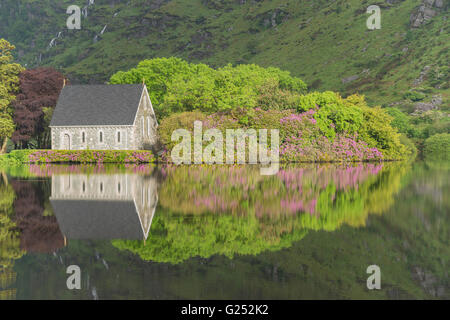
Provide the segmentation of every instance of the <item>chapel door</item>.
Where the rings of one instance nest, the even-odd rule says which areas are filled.
[[[70,142],[70,138],[69,134],[65,134],[63,135],[62,148],[64,150],[69,150],[71,149]]]

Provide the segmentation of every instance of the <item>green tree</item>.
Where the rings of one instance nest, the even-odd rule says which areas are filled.
[[[386,111],[393,119],[390,124],[395,128],[397,128],[400,133],[403,133],[407,134],[411,128],[410,119],[407,115],[398,109],[390,107],[385,109]]]
[[[425,157],[430,160],[443,160],[448,161],[450,158],[450,133],[443,133],[437,134],[432,136],[425,140],[424,151]]]
[[[157,115],[161,119],[175,112],[194,111],[198,110],[207,113],[231,110],[238,108],[249,110],[256,107],[261,107],[265,109],[286,109],[294,107],[301,94],[306,91],[306,84],[298,78],[292,77],[288,71],[284,71],[277,68],[265,68],[255,65],[240,65],[236,66],[228,65],[216,70],[204,64],[191,64],[178,58],[159,58],[141,61],[137,67],[125,72],[121,71],[113,75],[110,80],[110,84],[140,83],[144,80],[149,90],[153,105]]]
[[[8,138],[10,137],[14,130],[14,124],[11,132],[12,116],[11,102],[15,99],[14,93],[17,92],[19,84],[19,79],[18,75],[25,69],[18,64],[12,62],[13,60],[12,51],[16,48],[4,39],[0,39],[0,118],[0,137],[3,141],[0,153],[5,153]]]

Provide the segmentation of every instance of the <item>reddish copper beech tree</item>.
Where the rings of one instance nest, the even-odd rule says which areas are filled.
[[[57,100],[64,83],[64,76],[59,72],[51,68],[45,68],[40,68],[23,71],[19,76],[20,80],[20,86],[19,91],[13,104],[14,110],[13,119],[16,125],[16,129],[11,138],[17,148],[49,148],[51,143],[49,125],[54,107],[56,106]]]

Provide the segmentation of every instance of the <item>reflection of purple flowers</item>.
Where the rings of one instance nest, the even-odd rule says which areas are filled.
[[[176,189],[180,184],[192,186],[181,196],[186,200],[184,211],[199,213],[230,213],[239,215],[253,212],[258,217],[294,215],[306,213],[316,218],[321,216],[321,208],[328,210],[322,204],[327,203],[332,205],[336,198],[344,193],[359,189],[363,184],[379,174],[383,167],[383,163],[360,163],[356,164],[334,165],[312,165],[281,168],[277,174],[269,178],[252,174],[250,166],[217,166],[213,168],[206,166],[194,166],[178,168],[174,166],[166,166],[162,168],[168,190]]]

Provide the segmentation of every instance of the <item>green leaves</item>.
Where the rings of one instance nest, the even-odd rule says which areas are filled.
[[[11,102],[15,99],[14,93],[18,90],[19,80],[18,76],[24,69],[19,64],[11,63],[13,59],[11,51],[16,48],[4,39],[0,39],[0,139],[3,144],[1,152],[5,152],[6,139],[10,137],[14,131],[15,127],[11,117],[12,115],[12,110],[10,106]]]
[[[11,136],[15,129],[15,126],[13,121],[9,115],[1,115],[0,118],[0,139],[2,140],[6,138]]]
[[[145,79],[158,119],[164,118],[173,113],[198,110],[207,113],[232,110],[238,108],[249,110],[259,106],[265,109],[284,109],[293,108],[298,100],[301,93],[306,91],[306,84],[301,80],[291,76],[289,72],[274,68],[265,68],[255,65],[239,65],[234,67],[230,64],[216,70],[204,64],[192,64],[178,58],[171,57],[146,60],[140,62],[137,67],[126,72],[118,72],[111,77],[110,83],[114,84],[123,83],[138,83]]]
[[[20,72],[24,70],[19,64],[11,63],[13,59],[12,51],[16,48],[4,39],[0,39],[0,114],[12,113],[9,107],[10,103],[15,99],[14,93],[18,90],[19,79],[18,76]]]
[[[434,160],[444,160],[448,161],[450,158],[450,133],[442,133],[440,134],[436,134],[425,140],[425,154],[427,159]]]

